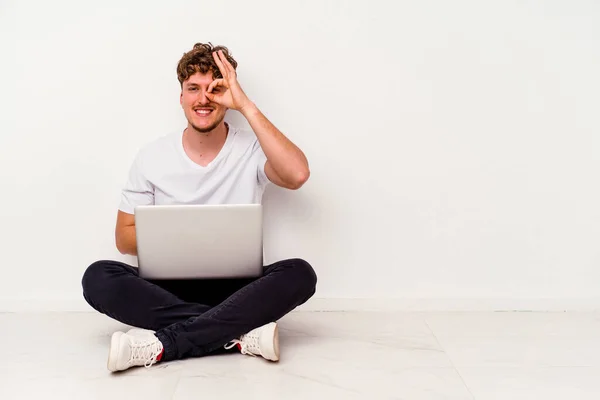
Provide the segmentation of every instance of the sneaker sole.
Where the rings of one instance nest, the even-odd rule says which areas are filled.
[[[279,361],[280,356],[279,345],[278,325],[276,324],[275,323],[274,333],[274,337],[273,342],[275,353],[276,359],[273,361]]]
[[[280,357],[279,348],[278,325],[274,322],[269,324],[265,327],[265,331],[261,335],[261,342],[264,338],[267,342],[260,343],[261,353],[263,349],[267,350],[262,356],[266,359],[273,361],[279,361],[279,355]],[[270,343],[271,339],[273,341]]]
[[[107,364],[108,371],[115,372],[117,371],[117,364],[120,345],[121,336],[125,333],[121,332],[114,332],[111,338],[111,342]]]

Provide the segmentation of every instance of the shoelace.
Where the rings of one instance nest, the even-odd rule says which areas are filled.
[[[232,340],[229,344],[225,345],[225,349],[230,349],[239,343],[241,347],[241,353],[246,355],[250,355],[255,357],[260,354],[259,335],[252,335],[246,334],[241,337],[240,340],[236,339]]]
[[[138,342],[134,342],[132,345],[131,357],[128,363],[134,363],[137,361],[144,361],[144,367],[149,368],[157,362],[158,355],[162,352],[163,348],[162,343],[157,340],[150,343],[144,341]]]

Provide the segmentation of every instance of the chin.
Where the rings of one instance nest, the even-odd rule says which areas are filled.
[[[197,125],[192,122],[190,122],[190,125],[197,131],[201,133],[209,133],[213,131],[221,122],[220,120],[219,122],[205,126],[201,127]]]
[[[205,127],[199,127],[196,125],[192,123],[189,124],[198,132],[203,133],[208,133],[214,130],[218,125],[212,125]]]
[[[188,121],[193,128],[197,131],[201,133],[208,133],[212,131],[219,126],[219,124],[224,120],[222,119],[218,121],[205,126],[201,127],[188,120]]]

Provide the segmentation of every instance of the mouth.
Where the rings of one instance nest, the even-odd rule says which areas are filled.
[[[202,117],[206,117],[210,115],[213,111],[213,109],[209,108],[197,108],[199,109],[194,109],[194,112],[196,116]]]

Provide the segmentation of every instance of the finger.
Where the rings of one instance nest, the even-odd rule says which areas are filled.
[[[206,93],[205,95],[208,100],[212,103],[215,103],[220,105],[224,105],[222,102],[222,97],[212,93]]]
[[[212,94],[213,89],[217,87],[221,87],[221,86],[226,88],[227,86],[225,81],[223,81],[225,80],[221,78],[219,79],[213,80],[207,89],[207,92]]]
[[[215,61],[223,78],[227,79],[228,77],[228,71],[223,64],[220,59],[217,53],[218,52],[213,52],[212,54]]]
[[[228,70],[229,73],[231,74],[235,74],[235,69],[231,64],[227,58],[225,56],[222,50],[220,50],[219,53],[221,60],[223,64]]]
[[[212,103],[221,104],[220,100],[218,99],[222,98],[213,93],[205,93],[206,98]]]

